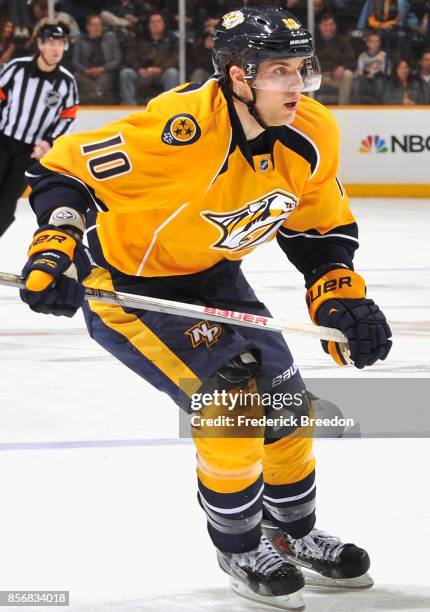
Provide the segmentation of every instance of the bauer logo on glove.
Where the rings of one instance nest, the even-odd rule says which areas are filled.
[[[63,234],[53,233],[55,232],[48,232],[50,233],[45,233],[41,235],[34,239],[32,244],[31,247],[34,247],[45,242],[55,241],[61,244],[62,243],[67,240],[68,237]]]
[[[32,310],[43,313],[69,316],[73,316],[82,303],[84,296],[84,291],[81,281],[91,272],[91,266],[84,247],[81,242],[67,233],[49,225],[39,229],[35,234],[28,252],[29,259],[22,272],[26,287],[20,293],[22,300],[28,304]]]
[[[337,279],[326,280],[322,283],[318,283],[315,289],[311,288],[306,295],[306,299],[308,307],[323,295],[337,290],[337,289],[341,290],[345,286],[352,287],[352,280],[350,276],[344,276]]]
[[[306,300],[312,321],[316,324],[339,329],[347,337],[350,355],[345,354],[345,347],[338,343],[322,341],[322,345],[325,352],[331,355],[337,364],[343,366],[348,364],[349,358],[356,367],[360,369],[373,364],[379,359],[384,360],[387,356],[391,348],[391,331],[384,315],[376,304],[371,300],[366,298],[366,287],[363,278],[353,271],[342,268],[332,268],[313,279],[313,282],[307,291]]]

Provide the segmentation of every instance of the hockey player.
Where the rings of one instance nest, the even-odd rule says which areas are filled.
[[[353,269],[353,254],[358,245],[356,223],[348,204],[348,198],[337,176],[339,148],[338,127],[329,111],[302,93],[318,88],[320,75],[310,35],[288,11],[272,7],[252,7],[232,11],[223,17],[215,35],[214,54],[216,76],[203,84],[185,84],[154,99],[145,110],[95,131],[60,138],[47,156],[28,173],[32,187],[31,202],[39,223],[23,270],[26,286],[20,296],[36,312],[71,316],[82,306],[90,335],[117,358],[183,407],[197,390],[228,391],[234,399],[283,391],[301,399],[297,412],[309,415],[310,407],[300,375],[282,335],[176,317],[93,302],[83,304],[82,282],[100,289],[112,289],[266,315],[270,314],[257,298],[240,269],[241,259],[260,244],[276,237],[281,251],[305,276],[309,314],[315,323],[338,328],[348,337],[352,362],[360,369],[388,356],[391,332],[381,311],[366,295],[365,281]],[[315,462],[312,452],[312,431],[293,425],[284,432],[236,426],[209,431],[210,418],[221,414],[222,408],[214,401],[200,410],[201,424],[192,427],[197,453],[198,494],[221,568],[231,576],[233,588],[243,596],[279,607],[300,607],[304,578],[297,566],[309,568],[315,581],[342,586],[370,586],[369,558],[365,550],[315,529]],[[235,416],[258,416],[271,411],[258,401],[236,407]],[[324,349],[341,365],[346,360],[336,343],[324,343]],[[81,239],[85,232],[94,266],[92,270]],[[262,534],[263,511],[267,535]]]

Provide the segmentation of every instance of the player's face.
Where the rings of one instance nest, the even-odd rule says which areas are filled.
[[[304,85],[301,70],[304,60],[300,58],[295,59],[287,59],[264,62],[260,64],[255,82],[257,94],[257,98],[256,107],[261,117],[268,126],[287,125],[293,122],[295,117],[300,97],[300,93],[303,89]]]
[[[60,39],[47,39],[41,44],[39,44],[39,50],[40,54],[47,65],[52,66],[61,62],[64,52],[65,45],[64,40]]]

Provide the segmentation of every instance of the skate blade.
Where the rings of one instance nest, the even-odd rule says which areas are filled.
[[[305,610],[305,604],[302,595],[304,589],[303,588],[291,594],[279,596],[261,595],[253,591],[240,581],[233,578],[230,580],[232,589],[236,594],[251,601],[281,610],[293,611],[296,612]]]
[[[370,588],[374,585],[374,581],[368,573],[366,573],[361,576],[351,578],[339,579],[327,577],[311,570],[309,570],[300,565],[301,570],[304,578],[306,587],[320,587],[342,589],[366,589]]]

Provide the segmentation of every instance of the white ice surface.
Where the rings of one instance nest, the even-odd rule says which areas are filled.
[[[177,411],[168,400],[104,352],[86,334],[80,314],[71,320],[34,314],[21,304],[14,289],[0,288],[0,589],[70,589],[72,611],[186,611],[241,612],[264,608],[241,601],[229,593],[227,577],[218,570],[201,511],[196,502],[193,446],[173,441],[177,436]],[[376,588],[366,592],[305,593],[309,612],[337,612],[385,610],[430,611],[430,547],[429,440],[316,440],[318,463],[318,526],[369,549]],[[430,251],[428,241],[430,202],[422,200],[355,200],[352,204],[361,225],[361,247],[356,258],[356,267],[366,278],[370,296],[383,307],[393,327],[395,343],[388,361],[362,372],[335,368],[314,340],[291,336],[288,340],[303,375],[328,377],[374,376],[395,377],[429,377]],[[260,248],[243,264],[249,279],[276,316],[306,321],[303,280],[273,243]],[[0,271],[19,272],[35,222],[25,202],[21,201],[17,221],[0,242]]]

